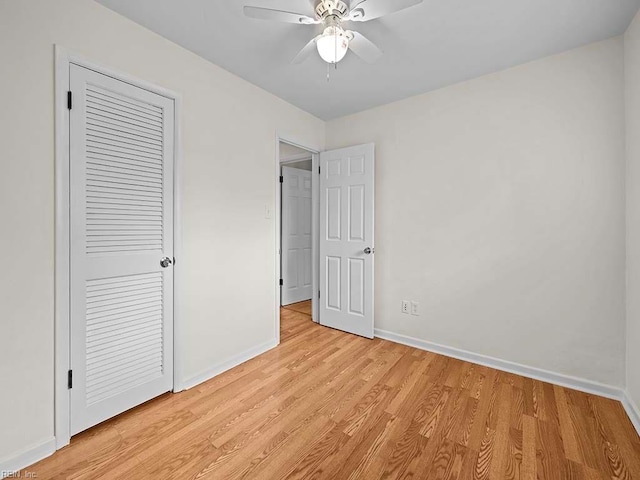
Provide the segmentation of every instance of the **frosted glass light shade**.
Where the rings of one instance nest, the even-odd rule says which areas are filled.
[[[344,31],[338,27],[328,27],[320,38],[316,42],[318,52],[320,56],[325,62],[333,64],[341,61],[346,54],[349,47],[349,40]]]

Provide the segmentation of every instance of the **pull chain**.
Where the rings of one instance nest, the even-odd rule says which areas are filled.
[[[336,62],[338,55],[338,34],[336,30],[334,28],[334,59],[333,66],[334,64],[334,69],[337,70],[337,60]],[[331,64],[327,62],[327,82],[330,82],[330,70]]]

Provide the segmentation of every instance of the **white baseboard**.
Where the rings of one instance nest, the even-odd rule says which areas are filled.
[[[623,394],[621,401],[631,421],[640,436],[640,409],[638,405],[634,402],[626,390]]]
[[[624,391],[620,388],[588,380],[553,372],[475,353],[450,347],[387,331],[375,329],[374,333],[376,337],[446,356],[489,367],[499,370],[542,381],[600,396],[617,400],[622,400]]]
[[[55,437],[50,438],[50,439],[26,449],[22,452],[8,458],[0,460],[0,478],[11,477],[15,478],[19,471],[53,454],[56,450],[56,446]],[[23,471],[20,478],[25,478],[25,474]]]
[[[174,391],[177,392],[192,388],[214,377],[255,357],[270,350],[278,345],[278,339],[272,339],[272,340],[251,348],[201,373],[184,380],[174,387]]]

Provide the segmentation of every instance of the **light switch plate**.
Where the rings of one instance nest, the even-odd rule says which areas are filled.
[[[419,302],[413,301],[411,303],[411,314],[415,316],[417,316],[420,314],[419,311],[419,306],[420,306]]]

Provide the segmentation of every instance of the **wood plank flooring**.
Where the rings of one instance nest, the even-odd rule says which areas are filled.
[[[283,308],[288,311],[292,311],[300,313],[311,316],[312,312],[312,304],[310,300],[309,301],[305,301],[297,303],[292,304]]]
[[[372,341],[315,325],[299,304],[282,310],[282,345],[186,392],[167,394],[74,437],[69,447],[26,469],[41,479],[297,479],[562,479],[640,479],[640,440],[620,403],[377,339]]]

